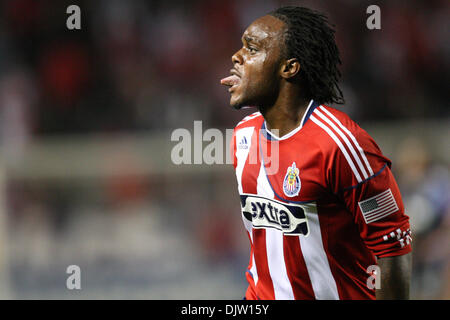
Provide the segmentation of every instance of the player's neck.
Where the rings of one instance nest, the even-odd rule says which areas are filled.
[[[278,130],[277,136],[282,137],[299,126],[301,121],[311,99],[306,99],[300,95],[299,89],[291,90],[295,88],[285,88],[289,90],[280,90],[280,93],[273,106],[267,107],[260,110],[266,122],[267,129],[271,131],[274,130]]]

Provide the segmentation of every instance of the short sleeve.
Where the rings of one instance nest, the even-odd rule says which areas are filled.
[[[364,130],[354,134],[352,144],[355,150],[349,150],[347,156],[338,148],[333,158],[333,163],[329,170],[329,174],[333,192],[344,202],[347,209],[353,215],[353,220],[357,225],[362,239],[369,249],[379,258],[406,254],[411,251],[411,234],[409,222],[409,217],[405,214],[403,202],[398,186],[391,170],[391,161],[383,155],[375,142]]]

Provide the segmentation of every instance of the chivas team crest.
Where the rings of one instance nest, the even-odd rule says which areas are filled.
[[[299,175],[299,170],[296,166],[295,162],[293,162],[293,164],[289,167],[288,167],[283,183],[283,190],[286,196],[291,197],[297,196],[299,194],[301,186],[301,183]]]

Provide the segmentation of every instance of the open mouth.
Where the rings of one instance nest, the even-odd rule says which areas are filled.
[[[231,75],[225,78],[221,79],[221,84],[225,85],[230,87],[229,90],[230,93],[240,82],[240,75],[235,69],[231,69],[230,72]]]

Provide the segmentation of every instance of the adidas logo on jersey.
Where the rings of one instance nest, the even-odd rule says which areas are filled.
[[[244,136],[241,140],[238,146],[239,151],[240,150],[244,150],[248,149],[248,145],[246,137]]]

